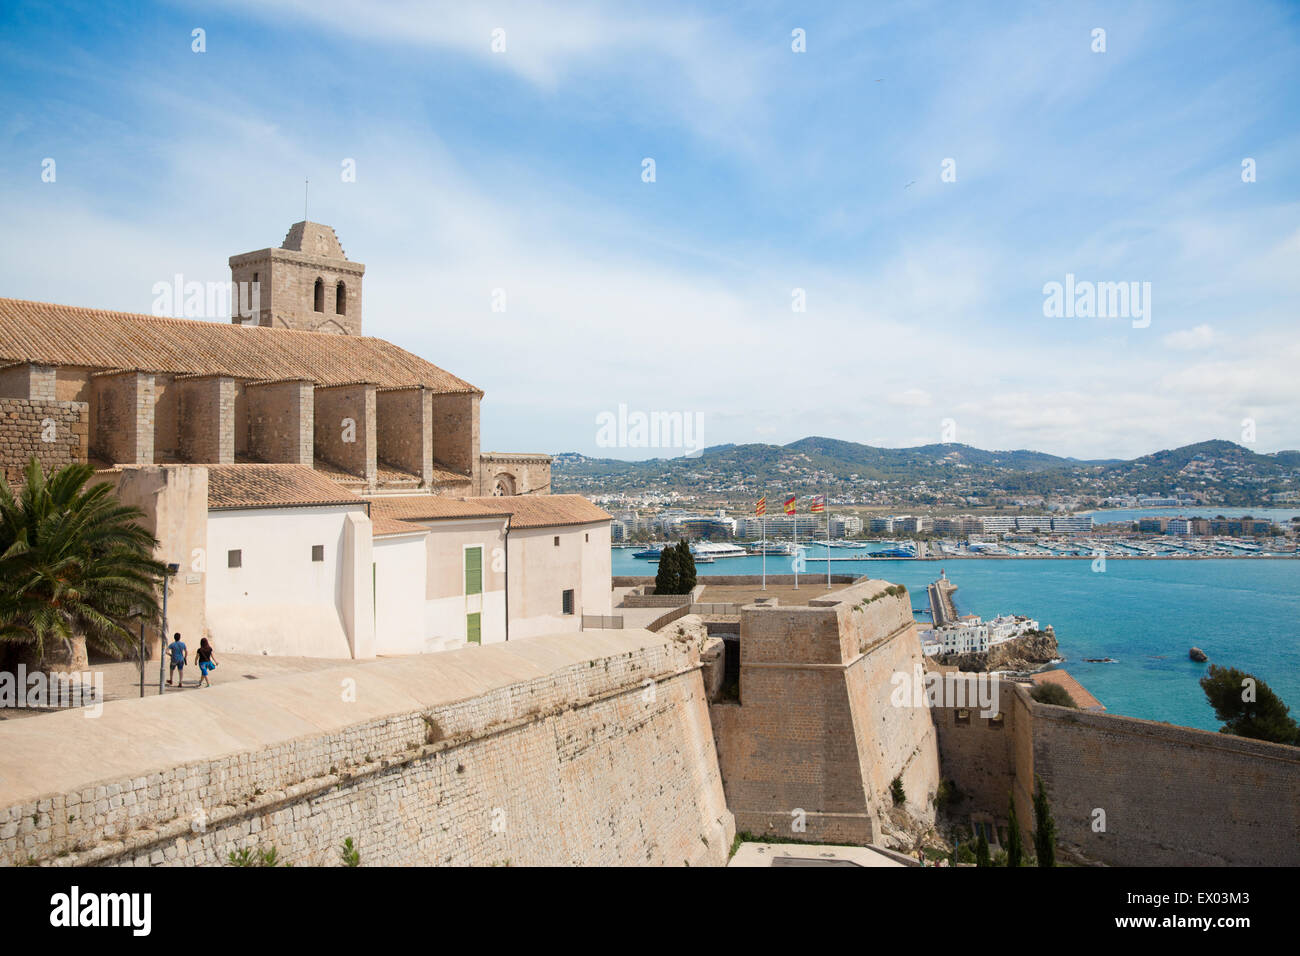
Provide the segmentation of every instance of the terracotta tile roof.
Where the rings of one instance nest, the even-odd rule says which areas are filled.
[[[1081,685],[1074,677],[1064,670],[1056,669],[1037,673],[1031,676],[1035,684],[1051,683],[1063,687],[1069,694],[1079,708],[1085,710],[1105,710],[1104,705]]]
[[[462,498],[466,502],[501,510],[511,514],[511,528],[534,528],[584,524],[611,520],[612,516],[582,496],[574,494],[557,495],[533,495]]]
[[[390,496],[377,496],[370,499],[372,521],[378,518],[405,521],[436,520],[440,519],[506,517],[509,513],[503,508],[487,507],[469,502],[461,498],[430,495],[394,495]],[[501,499],[486,499],[491,502]]]
[[[379,537],[417,533],[427,533],[428,529],[415,523],[387,517],[372,517],[372,537]]]
[[[248,508],[309,506],[343,504],[363,504],[364,500],[341,487],[337,483],[306,466],[289,464],[229,464],[225,465],[206,465],[208,472],[208,506],[209,510]]]
[[[87,367],[102,370],[135,369],[193,375],[223,375],[258,381],[299,379],[325,386],[366,381],[384,387],[423,385],[440,393],[481,391],[462,379],[382,339],[238,325],[226,322],[165,318],[12,299],[0,298],[0,365],[16,362]]]

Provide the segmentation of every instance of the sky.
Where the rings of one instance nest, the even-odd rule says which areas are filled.
[[[675,457],[682,447],[632,447],[636,431],[610,442],[609,416],[660,413],[689,415],[695,444],[792,441],[813,434],[894,448],[950,440],[992,449],[1026,448],[1081,458],[1127,457],[1218,437],[1267,453],[1300,445],[1300,3],[587,3],[579,2],[350,4],[326,0],[108,5],[16,2],[0,12],[0,296],[149,313],[158,281],[227,282],[229,255],[279,245],[291,224],[307,217],[334,227],[349,258],[365,263],[363,326],[483,388],[482,450],[579,453],[620,458]],[[1138,283],[1129,311],[1097,305],[1051,314],[1048,289],[1069,283]]]

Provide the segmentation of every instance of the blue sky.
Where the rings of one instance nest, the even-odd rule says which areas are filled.
[[[937,441],[948,418],[959,441],[990,448],[1030,448],[1082,457],[1128,456],[1208,438],[1242,439],[1242,420],[1254,421],[1256,451],[1300,448],[1300,4],[799,4],[385,3],[356,14],[332,0],[214,4],[8,4],[0,15],[0,295],[147,312],[158,280],[225,281],[229,255],[278,244],[303,211],[303,178],[311,178],[310,219],[333,224],[349,256],[366,263],[364,326],[484,388],[483,448],[643,457],[676,451],[597,448],[597,415],[628,409],[699,413],[705,443],[793,440],[813,433],[892,447]],[[1150,326],[1136,329],[1127,318],[1045,318],[1043,285],[1070,275],[1095,282],[1151,282]],[[193,29],[206,31],[206,53],[191,51]],[[791,51],[793,29],[806,31],[806,53]],[[56,182],[41,181],[43,159],[56,160]],[[805,290],[807,311],[792,312],[792,289]],[[343,160],[356,160],[356,182],[341,181]],[[506,291],[506,311],[492,311],[493,289]],[[1255,160],[1256,182],[1241,181],[1245,158]],[[642,182],[644,158],[655,159],[655,182]],[[1095,28],[1105,29],[1106,52],[1093,52]],[[941,181],[944,160],[954,160],[955,182]],[[505,52],[491,50],[496,28],[504,30]]]

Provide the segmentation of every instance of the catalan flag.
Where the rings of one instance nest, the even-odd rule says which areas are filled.
[[[796,496],[792,494],[786,497],[784,501],[784,512],[788,515],[792,515],[796,513]]]
[[[756,503],[755,508],[755,516],[764,516],[766,513],[766,496],[762,496]]]
[[[810,508],[810,513],[825,513],[825,495],[818,495],[814,496]]]

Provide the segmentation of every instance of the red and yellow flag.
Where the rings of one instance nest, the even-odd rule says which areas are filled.
[[[764,516],[766,513],[766,496],[762,496],[756,503],[755,508],[755,516]]]
[[[814,496],[810,507],[810,513],[824,513],[825,509],[825,495]]]
[[[795,503],[796,499],[795,495],[791,494],[786,497],[784,501],[784,512],[788,515],[792,515],[796,513],[796,507]]]

